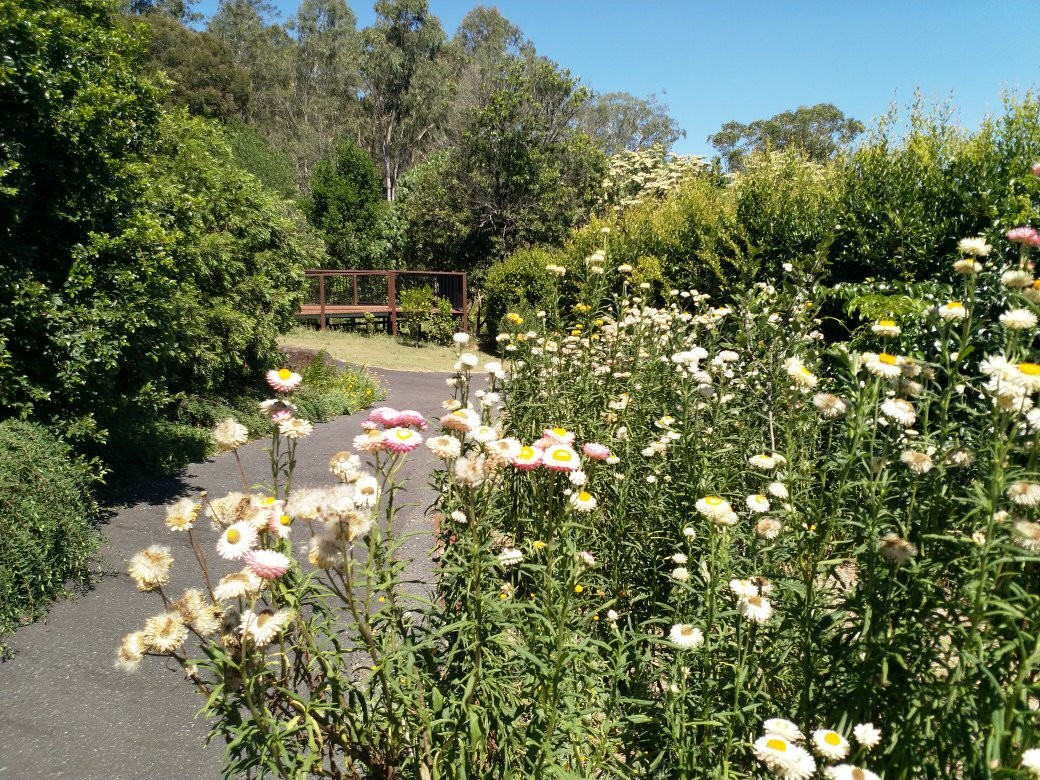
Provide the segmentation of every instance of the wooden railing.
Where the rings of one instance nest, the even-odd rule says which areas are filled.
[[[317,269],[304,271],[308,282],[308,290],[298,316],[303,319],[317,318],[320,330],[326,329],[330,317],[358,319],[368,314],[387,319],[392,335],[397,335],[399,309],[398,292],[406,287],[431,286],[437,297],[447,299],[451,304],[451,313],[461,318],[461,330],[468,331],[468,304],[467,273],[461,272],[374,270],[344,270]]]

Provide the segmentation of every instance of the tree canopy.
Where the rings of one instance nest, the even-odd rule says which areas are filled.
[[[802,106],[792,111],[785,111],[767,119],[756,120],[748,124],[732,121],[725,123],[718,132],[708,137],[708,141],[715,147],[730,170],[740,170],[745,156],[752,151],[768,148],[779,150],[796,149],[815,162],[824,162],[850,143],[865,130],[863,123],[846,115],[833,104],[822,103],[812,106]]]

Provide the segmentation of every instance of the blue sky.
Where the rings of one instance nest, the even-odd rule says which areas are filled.
[[[952,98],[962,123],[973,128],[987,113],[1000,111],[1002,90],[1040,87],[1040,0],[642,0],[501,0],[493,4],[534,42],[539,53],[554,59],[595,90],[660,95],[688,135],[675,146],[680,153],[713,153],[705,138],[728,120],[751,121],[802,105],[831,101],[848,114],[868,123],[893,103],[907,105],[918,87],[929,101]],[[450,35],[468,10],[478,4],[470,0],[431,0],[430,5]],[[370,1],[351,5],[363,27],[375,18]],[[297,0],[273,0],[285,18],[294,13]],[[216,8],[216,0],[201,0],[197,10],[208,15]]]

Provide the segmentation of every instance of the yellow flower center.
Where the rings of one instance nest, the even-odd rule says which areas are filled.
[[[824,734],[824,741],[832,746],[836,746],[840,745],[841,741],[841,737],[835,732],[831,731]]]
[[[762,599],[759,595],[755,595],[748,598],[748,602],[753,606],[758,607],[762,605]]]
[[[588,492],[583,491],[578,494],[578,500],[583,502],[587,502],[593,497]]]
[[[232,544],[237,544],[241,539],[241,532],[234,528],[232,528],[227,530],[226,537],[227,541]]]
[[[787,749],[787,743],[783,740],[773,738],[766,741],[766,745],[769,749],[778,752],[785,752]]]
[[[283,368],[278,370],[278,376],[281,380],[285,381],[290,379],[292,373],[288,368]]]
[[[520,451],[520,458],[524,459],[528,459],[533,457],[535,453],[533,448],[529,446],[523,446]]]
[[[555,427],[551,429],[553,433],[559,436],[563,436],[566,435],[567,431],[566,429],[559,427]]]
[[[694,628],[688,625],[684,625],[680,630],[680,635],[687,637],[694,635]]]
[[[584,589],[582,585],[579,584],[574,586],[574,592],[579,594],[583,592]]]
[[[896,325],[896,321],[889,319],[881,319],[878,324],[884,327],[892,327]]]
[[[279,518],[279,523],[283,526],[289,526],[292,522],[292,518],[286,514],[282,514]]]
[[[534,541],[532,546],[536,549],[543,549],[548,545],[543,541],[537,540]]]
[[[274,504],[276,499],[270,496],[262,498],[261,502],[263,506],[270,506]]]
[[[956,310],[965,308],[964,307],[961,301],[951,301],[946,304],[946,308],[950,310]]]
[[[897,357],[886,353],[881,353],[878,357],[879,362],[889,365],[897,365]]]
[[[396,433],[397,438],[402,441],[407,441],[408,439],[412,438],[413,434],[411,430],[405,429],[399,429]]]
[[[1023,363],[1019,363],[1017,367],[1020,372],[1029,376],[1040,376],[1040,364],[1025,362]]]
[[[801,368],[800,366],[800,371],[806,376],[811,376],[811,373],[807,367],[803,366]]]
[[[715,506],[721,505],[723,503],[723,499],[719,497],[715,496],[709,496],[705,498],[705,501],[708,505]]]
[[[552,456],[553,460],[561,462],[568,462],[572,459],[572,455],[568,450],[562,449],[558,449],[553,452]]]

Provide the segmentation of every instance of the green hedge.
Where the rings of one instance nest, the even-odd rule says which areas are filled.
[[[75,456],[71,448],[40,425],[14,420],[0,421],[0,636],[23,622],[41,616],[53,600],[65,594],[67,584],[87,582],[89,566],[98,548],[97,507],[90,495],[92,478],[89,466]]]
[[[1040,155],[1040,96],[1031,93],[1007,100],[1002,114],[986,120],[972,133],[954,123],[949,111],[913,107],[905,123],[893,115],[883,118],[855,150],[822,166],[791,152],[761,152],[748,158],[744,171],[728,179],[710,173],[688,178],[664,199],[642,203],[606,220],[594,220],[572,234],[560,249],[524,249],[491,267],[485,285],[492,332],[504,311],[515,307],[550,308],[545,296],[558,294],[541,276],[545,261],[567,266],[581,276],[585,258],[603,245],[602,227],[608,227],[607,271],[627,263],[639,269],[658,265],[669,286],[704,291],[721,303],[757,281],[779,281],[785,264],[825,269],[823,281],[832,285],[871,278],[882,281],[954,281],[949,262],[961,237],[985,235],[994,243],[1008,229],[1026,221],[1030,192],[1040,184],[1028,171]],[[560,307],[573,303],[574,281],[568,273]]]

